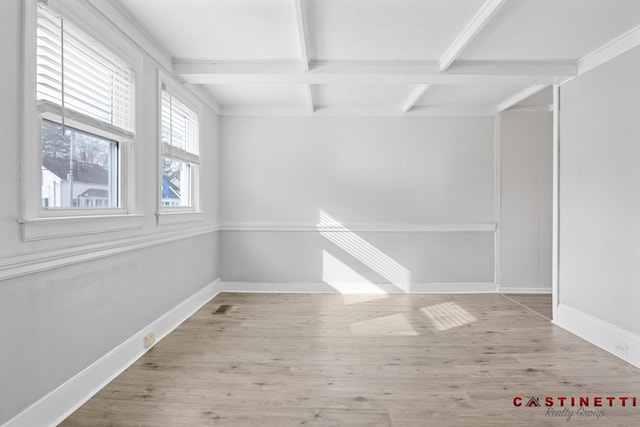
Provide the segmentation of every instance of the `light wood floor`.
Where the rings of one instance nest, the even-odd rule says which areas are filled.
[[[505,294],[504,296],[509,299],[540,315],[548,320],[552,320],[552,295],[548,294]]]
[[[640,407],[604,408],[605,416],[599,419],[573,416],[568,423],[565,417],[547,416],[547,408],[513,407],[513,397],[578,396],[637,396],[640,403],[640,370],[559,328],[528,309],[501,295],[426,295],[248,294],[224,293],[214,299],[61,424],[65,426],[359,426],[640,426]],[[225,315],[213,314],[223,303],[235,306]]]

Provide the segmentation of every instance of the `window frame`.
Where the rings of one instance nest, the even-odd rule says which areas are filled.
[[[203,106],[197,97],[163,71],[158,69],[157,102],[157,172],[156,176],[157,194],[156,214],[158,225],[169,224],[191,221],[198,221],[203,219],[203,213],[201,209],[201,188],[203,165],[202,149],[203,145],[203,119],[204,113]],[[190,206],[162,206],[162,179],[163,175],[162,162],[164,157],[162,135],[162,114],[163,92],[167,92],[170,96],[175,98],[194,112],[198,120],[197,145],[198,154],[189,153],[184,157],[178,157],[179,160],[190,164],[189,189]],[[197,163],[189,161],[188,157],[197,158]]]
[[[143,70],[143,57],[117,29],[97,15],[90,4],[83,2],[70,7],[60,0],[47,0],[46,7],[64,18],[129,64],[134,71],[134,133],[102,125],[99,120],[74,112],[64,111],[64,124],[85,132],[117,141],[118,145],[118,207],[96,208],[46,208],[42,206],[42,127],[43,119],[62,124],[62,108],[54,103],[37,100],[36,74],[37,70],[37,25],[39,0],[25,0],[23,9],[22,116],[23,127],[22,140],[20,192],[21,198],[19,223],[22,230],[22,240],[27,241],[106,232],[142,227],[142,216],[136,210],[134,195],[136,182],[135,171],[135,142],[140,139],[140,126],[142,90],[141,78]]]
[[[124,203],[124,198],[125,190],[124,185],[125,179],[123,171],[124,158],[126,160],[127,146],[133,142],[132,137],[128,138],[124,137],[121,133],[113,133],[97,127],[87,124],[86,120],[75,118],[71,118],[65,114],[64,123],[66,127],[72,128],[85,133],[117,142],[116,158],[117,164],[109,166],[115,170],[117,181],[117,190],[116,194],[117,202],[117,206],[111,207],[90,208],[84,209],[76,207],[44,207],[40,204],[38,211],[38,217],[54,217],[65,216],[118,214],[122,215],[127,213]],[[47,101],[38,107],[39,113],[38,142],[41,154],[42,150],[42,138],[41,134],[43,122],[47,121],[61,125],[62,123],[62,117],[60,113],[52,110],[59,108],[58,106],[52,107]],[[42,154],[39,158],[40,171],[42,169]],[[42,177],[39,178],[42,186]]]

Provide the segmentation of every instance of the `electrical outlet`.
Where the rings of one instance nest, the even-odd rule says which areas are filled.
[[[144,341],[143,339],[145,349],[148,349],[154,345],[156,341],[155,333],[153,332],[151,332],[144,336]]]
[[[615,353],[616,353],[623,356],[628,356],[628,345],[623,343],[618,342],[614,342],[614,349]]]

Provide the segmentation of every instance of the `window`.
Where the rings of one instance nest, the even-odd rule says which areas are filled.
[[[118,142],[98,136],[67,126],[63,130],[61,125],[50,120],[42,119],[42,192],[43,208],[64,208],[77,207],[81,208],[118,207],[119,203],[118,178]]]
[[[199,160],[199,117],[197,113],[168,91],[167,86],[163,83],[161,99],[161,158],[160,163],[161,175],[160,180],[161,204],[160,202],[161,211],[180,210],[194,211],[197,207],[197,192]]]
[[[41,209],[115,209],[124,207],[122,195],[123,184],[122,161],[126,143],[133,140],[135,123],[134,116],[134,70],[129,64],[84,32],[46,7],[40,4],[37,13],[36,44],[36,92],[37,108],[41,123],[39,127],[41,168]]]
[[[89,2],[69,2],[65,0],[23,1],[22,53],[24,77],[22,112],[21,189],[20,215],[19,220],[22,241],[31,241],[125,230],[142,227],[145,219],[135,198],[137,185],[135,178],[136,155],[134,143],[137,126],[135,118],[141,109],[136,97],[142,95],[137,81],[144,65],[144,57],[139,49]]]

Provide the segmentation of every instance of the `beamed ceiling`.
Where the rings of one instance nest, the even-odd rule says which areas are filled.
[[[637,43],[640,38],[640,0],[113,0],[115,5],[172,60],[173,73],[208,98],[216,110],[222,115],[271,114],[441,115],[456,114],[484,115],[523,105],[530,107],[547,107],[552,103],[551,86],[573,77],[601,50],[612,43],[627,40]]]

